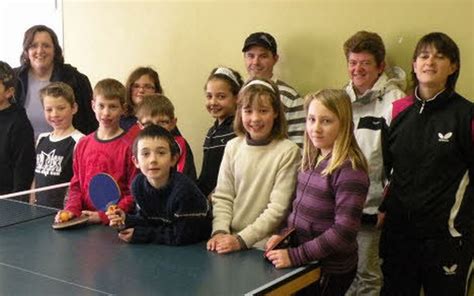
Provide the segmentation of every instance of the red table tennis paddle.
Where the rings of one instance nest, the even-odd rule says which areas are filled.
[[[89,194],[90,198],[96,209],[102,211],[106,212],[108,207],[108,206],[117,204],[120,199],[121,195],[120,189],[117,183],[111,175],[104,173],[99,173],[94,176],[91,180],[89,186]]]

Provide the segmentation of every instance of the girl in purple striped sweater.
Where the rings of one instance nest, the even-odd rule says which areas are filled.
[[[284,233],[290,228],[296,228],[288,248],[267,251],[267,258],[278,268],[303,265],[315,260],[320,260],[322,272],[321,280],[309,288],[312,295],[343,295],[350,285],[356,273],[357,261],[357,246],[356,235],[360,225],[360,220],[369,185],[367,163],[353,135],[352,109],[350,99],[343,90],[323,90],[316,93],[307,95],[305,99],[306,125],[302,166],[298,176],[297,190],[291,213],[288,218],[286,226],[280,233]],[[267,243],[267,248],[280,238],[280,235],[273,235]]]

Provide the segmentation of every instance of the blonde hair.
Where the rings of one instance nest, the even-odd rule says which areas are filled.
[[[122,83],[115,79],[109,78],[101,80],[95,85],[93,92],[94,98],[97,96],[101,96],[104,98],[109,100],[114,99],[118,99],[122,106],[125,104],[126,90]]]
[[[306,116],[311,102],[318,101],[330,111],[335,114],[339,121],[340,125],[340,130],[333,147],[331,158],[328,165],[323,172],[324,176],[332,173],[342,165],[346,159],[350,159],[353,169],[360,169],[367,173],[368,169],[368,164],[355,138],[353,131],[354,127],[353,122],[352,108],[349,96],[344,90],[328,89],[324,89],[314,93],[308,94],[305,98],[304,108]],[[304,141],[303,158],[301,168],[303,171],[312,169],[316,166],[318,157],[321,155],[321,151],[313,145],[308,135],[307,130],[305,130],[304,137]]]
[[[47,96],[55,98],[64,98],[71,107],[74,107],[75,102],[76,103],[73,89],[67,84],[63,82],[53,82],[51,83],[40,90],[40,96],[41,102],[44,106],[44,98]]]
[[[254,103],[262,104],[265,99],[268,99],[271,105],[273,110],[277,116],[274,121],[270,137],[273,139],[283,139],[288,138],[287,127],[287,123],[284,112],[284,107],[280,100],[280,96],[279,91],[276,85],[268,79],[255,78],[248,81],[242,88],[239,93],[237,103],[237,109],[234,121],[234,130],[237,136],[244,136],[246,133],[242,120],[242,109],[252,105]],[[254,81],[261,81],[269,85],[267,86],[259,83],[249,84]]]
[[[138,118],[145,114],[154,117],[159,115],[163,116],[167,116],[171,119],[175,119],[175,111],[174,106],[170,100],[165,96],[161,94],[152,94],[148,95],[144,95],[141,102],[136,106],[136,111],[135,113]]]

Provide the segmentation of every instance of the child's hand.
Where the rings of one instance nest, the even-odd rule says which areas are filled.
[[[289,257],[288,250],[289,249],[279,249],[277,250],[273,250],[268,252],[266,257],[275,267],[279,269],[282,268],[286,268],[292,266],[291,261]]]
[[[116,228],[120,228],[124,226],[125,218],[126,217],[125,212],[121,209],[117,207],[118,208],[112,209],[114,210],[109,210],[105,213],[107,216],[109,220],[109,226]]]
[[[134,228],[128,228],[123,230],[118,233],[118,237],[122,240],[128,243],[130,242],[133,236],[134,230]]]
[[[54,219],[54,222],[57,223],[61,223],[66,222],[70,220],[74,217],[74,214],[72,212],[65,210],[62,210],[58,211]]]
[[[271,247],[273,247],[274,243],[279,240],[280,240],[282,236],[280,235],[272,235],[268,241],[266,242],[265,247],[265,251],[266,251]]]
[[[218,240],[215,249],[219,254],[223,254],[232,252],[240,250],[241,248],[239,241],[236,236],[229,234],[223,234]]]
[[[218,242],[225,234],[221,233],[219,233],[215,235],[210,239],[208,240],[207,245],[207,250],[210,251],[216,251],[216,249]]]
[[[88,211],[84,210],[83,212],[82,210],[82,214],[88,216],[88,223],[93,224],[98,224],[102,223],[101,219],[98,212],[96,211]]]

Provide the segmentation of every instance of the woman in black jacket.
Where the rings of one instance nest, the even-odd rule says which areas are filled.
[[[39,89],[54,81],[61,81],[71,86],[74,91],[75,98],[78,105],[78,112],[74,115],[73,124],[78,130],[85,134],[89,134],[97,129],[97,122],[91,107],[92,93],[92,89],[88,77],[78,71],[75,67],[64,63],[64,57],[55,32],[49,27],[42,25],[35,25],[25,32],[23,44],[23,51],[21,55],[21,67],[14,69],[18,77],[18,82],[15,88],[15,97],[16,101],[19,105],[24,106],[35,131],[35,139],[40,132],[50,131],[50,127],[46,123],[44,117],[39,94]]]

